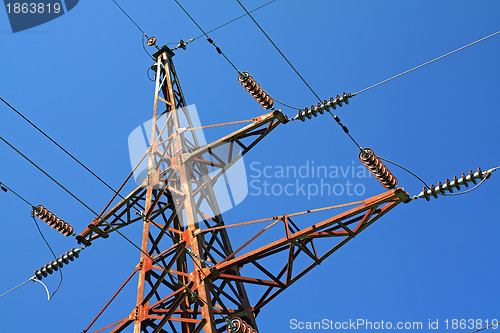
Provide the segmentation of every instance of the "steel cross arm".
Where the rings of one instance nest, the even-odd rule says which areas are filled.
[[[182,154],[180,158],[184,163],[188,163],[191,159],[198,162],[220,167],[221,169],[217,174],[207,179],[202,185],[215,181],[241,157],[245,154],[282,122],[286,122],[285,117],[279,109],[252,119],[253,123],[242,128],[224,137],[194,151],[190,153]],[[101,219],[95,219],[86,229],[82,231],[78,237],[79,241],[85,240],[90,242],[100,237],[107,238],[109,233],[113,231],[124,227],[132,223],[142,220],[142,217],[130,217],[130,208],[135,205],[138,201],[144,198],[146,188],[142,185],[138,187],[106,213],[102,215]],[[214,159],[221,161],[214,150],[218,147],[225,144],[233,145],[235,142],[243,149],[237,156],[229,156],[227,163],[215,163],[210,161],[206,161],[199,157],[208,152]],[[243,144],[240,140],[257,135],[257,138],[247,145]],[[168,206],[153,213],[157,214],[161,214]],[[198,191],[202,190],[204,186],[199,186]]]
[[[130,212],[131,208],[137,205],[138,201],[142,201],[147,188],[140,186],[133,190],[133,191],[104,214],[102,214],[100,219],[96,218],[76,237],[81,242],[83,240],[92,241],[100,237],[107,238],[109,232],[113,230],[110,225],[115,229],[119,229],[132,223],[143,219],[140,217],[131,217]]]
[[[220,175],[231,166],[241,157],[245,154],[281,123],[287,123],[286,116],[282,114],[279,109],[252,119],[252,123],[236,131],[198,149],[189,153],[181,154],[182,163],[186,163],[193,161],[221,168]],[[227,144],[232,148],[235,143],[241,147],[242,151],[236,156],[231,155],[232,149],[229,150],[229,155],[226,162],[224,162],[225,157],[219,157],[215,149],[221,146]],[[240,140],[254,136],[258,137],[246,145]],[[204,154],[210,154],[214,159],[214,161],[208,161],[202,158]]]
[[[216,264],[212,270],[220,272],[213,277],[223,280],[236,280],[247,283],[260,285],[267,289],[252,309],[256,314],[266,304],[283,291],[362,231],[400,203],[409,201],[409,196],[400,188],[374,196],[365,200],[358,206],[342,213],[302,229],[298,228],[288,215],[278,216],[272,226],[277,222],[283,222],[285,226],[285,237],[243,255],[235,256],[237,252],[250,243],[255,237],[230,255],[224,260]],[[288,251],[288,260],[279,272],[274,274],[259,264],[259,260],[272,255]],[[260,277],[244,277],[242,272],[242,276],[232,276],[226,272],[235,267],[239,268],[250,262],[262,273],[272,280],[265,280]],[[318,254],[314,243],[314,239],[336,237],[341,240],[334,242],[324,254]],[[299,272],[293,272],[293,263],[301,253],[305,254],[304,258],[308,258],[313,261],[306,268]],[[276,269],[276,264],[272,268]]]

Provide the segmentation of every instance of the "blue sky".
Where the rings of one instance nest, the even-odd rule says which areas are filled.
[[[500,319],[498,253],[498,174],[494,174],[483,186],[467,195],[435,199],[430,202],[421,199],[395,208],[267,306],[258,316],[259,332],[293,332],[289,320],[307,321],[363,319],[374,321],[416,321],[464,319]],[[130,171],[127,141],[129,133],[152,116],[154,87],[145,74],[152,61],[141,48],[141,34],[111,1],[81,1],[72,11],[51,22],[23,32],[11,34],[6,12],[0,9],[0,95],[29,118],[113,186],[117,188]],[[497,1],[277,1],[254,13],[257,20],[322,99],[344,92],[355,92],[499,30]],[[500,165],[495,149],[499,138],[498,92],[500,36],[495,37],[355,97],[336,113],[361,145],[403,165],[433,185],[479,166],[484,170]],[[5,332],[29,332],[34,331],[81,332],[137,264],[140,253],[115,233],[84,250],[80,258],[63,269],[64,283],[55,298],[48,303],[42,286],[31,282],[0,300],[0,318]],[[344,169],[360,165],[355,146],[328,115],[280,126],[245,157],[249,180],[265,180],[256,170],[313,165]],[[202,37],[176,53],[174,60],[187,103],[195,104],[204,125],[252,118],[265,112],[238,83],[235,71]],[[248,17],[210,34],[212,38],[241,71],[249,71],[262,87],[277,98],[302,108],[316,102],[314,97]],[[2,104],[0,116],[0,133],[96,210],[100,210],[113,194]],[[29,207],[12,195],[0,193],[2,213],[0,293],[32,277],[33,270],[53,259],[31,221]],[[92,214],[2,143],[0,147],[0,180],[36,204],[43,204],[81,231],[93,220]],[[363,195],[253,195],[251,189],[246,199],[223,216],[228,224],[364,199],[385,191],[375,179],[349,176],[323,179],[333,185],[352,181],[364,189]],[[199,31],[172,1],[119,2],[147,33],[157,37],[159,45],[199,36]],[[244,13],[235,1],[182,3],[206,31]],[[100,326],[119,320],[133,310],[136,287],[134,283],[119,302],[110,308]],[[58,255],[77,245],[41,224],[42,230]],[[411,196],[422,190],[422,183],[400,169],[388,166]],[[205,131],[207,140],[215,140],[235,127]],[[296,179],[273,175],[267,181],[282,187]],[[136,241],[140,239],[140,226],[130,226],[125,233]],[[259,228],[234,233],[235,244]],[[51,291],[58,285],[57,274],[45,279]],[[329,215],[311,216],[300,222],[305,226]],[[322,179],[310,177],[301,181],[318,184]],[[244,1],[249,9],[265,3]],[[297,112],[283,107],[283,112],[292,117]]]

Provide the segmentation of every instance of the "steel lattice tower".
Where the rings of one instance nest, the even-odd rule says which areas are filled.
[[[391,190],[358,203],[356,207],[305,228],[299,228],[292,220],[293,214],[274,217],[268,220],[272,223],[235,251],[232,246],[215,197],[214,184],[233,164],[280,124],[286,122],[286,117],[278,110],[254,118],[250,124],[214,142],[200,147],[186,104],[172,60],[173,52],[165,46],[155,53],[156,84],[150,146],[146,156],[148,160],[148,172],[144,183],[112,207],[116,194],[102,211],[101,218],[95,219],[78,237],[80,243],[88,243],[98,238],[107,238],[108,234],[133,223],[143,223],[143,229],[140,262],[112,298],[84,331],[89,332],[92,325],[134,275],[138,275],[137,303],[128,316],[97,331],[119,332],[133,324],[135,333],[148,332],[216,333],[224,331],[230,318],[238,317],[256,330],[255,318],[261,308],[292,284],[376,220],[400,203],[409,201],[408,195],[401,189]],[[242,250],[264,231],[277,224],[282,224],[284,233],[273,242],[242,254]],[[265,267],[264,259],[278,254],[286,254],[287,260],[278,267]],[[314,245],[314,239],[329,238],[333,243],[328,251],[319,254]],[[298,258],[311,261],[305,269],[294,270],[294,261]],[[254,276],[244,276],[241,268],[249,264],[259,273]],[[249,298],[247,285],[260,286],[262,292]],[[209,168],[218,170],[209,173]]]

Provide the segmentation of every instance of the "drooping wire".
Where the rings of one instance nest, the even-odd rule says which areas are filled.
[[[417,69],[427,65],[459,51],[469,47],[480,42],[492,37],[498,34],[500,34],[500,30],[490,35],[468,44],[453,51],[447,53],[439,57],[435,58],[420,65],[410,69],[392,77],[382,81],[378,83],[361,90],[352,95],[356,95],[366,91],[387,82],[406,74]]]
[[[410,174],[416,178],[425,185],[426,188],[430,188],[429,187],[424,180],[408,169],[399,164],[385,158],[381,157],[378,155],[377,155],[380,159],[392,164],[402,169]]]
[[[157,60],[147,51],[147,50],[145,46],[145,44],[144,39],[145,35],[144,33],[141,37],[141,42],[143,43],[141,43],[144,50],[149,57],[155,61]]]
[[[39,232],[42,238],[57,262],[57,258],[58,259],[50,245],[44,236],[33,214],[32,217],[32,218],[35,224],[35,225]],[[59,289],[63,281],[63,278],[62,269],[63,268],[59,269],[60,276],[60,280],[59,283],[57,287],[50,296],[49,299],[49,300],[53,298],[53,297]]]
[[[296,110],[302,110],[302,108],[295,107],[285,103],[277,99],[273,96],[272,96],[268,93],[269,96],[274,100],[280,104],[281,104],[289,108]]]
[[[128,14],[115,0],[112,0],[115,4],[127,17],[142,33],[142,46],[145,52],[154,60],[154,58],[146,49],[144,43],[144,37],[149,38],[147,34],[144,31]]]
[[[196,21],[187,11],[179,2],[178,0],[174,0],[177,4],[191,20],[198,28],[203,34],[211,44],[213,44],[216,48],[217,52],[221,54],[236,71],[240,74],[240,72],[237,68],[229,59],[220,48],[216,46],[214,42],[212,41],[208,35],[201,27]]]
[[[148,67],[147,74],[147,76],[150,81],[155,82],[155,80],[151,78],[149,72],[150,74],[151,68],[152,67]]]
[[[381,155],[375,155],[380,159],[387,162],[392,164],[402,169],[410,174],[416,178],[424,184],[426,188],[430,188],[425,181],[418,176],[414,173],[408,169],[397,163],[385,158],[380,156]],[[376,156],[372,153],[360,147],[358,148],[365,154],[372,155]]]
[[[215,28],[211,30],[207,31],[207,34],[211,33],[229,24],[246,16],[247,16],[247,14],[243,14],[243,15],[237,17],[223,24],[218,26]],[[276,1],[277,0],[272,0],[250,11],[250,13],[254,12]],[[205,36],[204,34],[198,36],[193,38],[193,41]],[[172,43],[167,43],[167,45],[171,45],[178,44],[178,42],[170,42]]]
[[[36,282],[40,283],[44,288],[47,294],[48,300],[50,300],[50,294],[48,289],[46,285],[40,280],[36,278],[34,278],[33,281]]]
[[[105,181],[84,164],[78,159],[68,151],[64,148],[36,125],[32,122],[19,111],[11,105],[0,96],[0,100],[32,126],[48,139],[71,158],[103,184],[123,199],[126,199],[115,190]]]
[[[316,97],[321,103],[322,101],[318,95],[311,87],[287,58],[278,47],[267,34],[254,18],[250,13],[243,5],[239,0],[236,0],[240,6],[244,9],[247,14],[271,43],[285,60],[300,78],[309,89]]]
[[[0,182],[0,186],[4,187],[30,206],[32,210],[32,211],[37,208],[26,199],[11,188],[4,184],[4,183]],[[32,217],[36,227],[40,235],[52,254],[56,259],[57,261],[57,258],[52,248],[49,243],[44,236],[33,214],[32,213]],[[62,271],[60,271],[60,280],[58,285],[54,292],[48,297],[49,301],[53,297],[60,287],[62,283],[63,280]]]

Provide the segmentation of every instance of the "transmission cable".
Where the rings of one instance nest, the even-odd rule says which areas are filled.
[[[147,55],[149,56],[154,59],[154,58],[146,49],[144,45],[144,36],[149,39],[149,37],[144,31],[131,17],[115,0],[112,0],[115,4],[126,16],[137,28],[139,30],[142,32],[142,46]]]
[[[138,29],[147,37],[147,35],[141,27],[134,21],[120,5],[114,0],[112,0],[115,4],[128,18],[137,28]]]
[[[48,139],[71,158],[92,175],[112,191],[123,199],[126,199],[115,190],[105,181],[84,164],[77,158],[64,148],[60,144],[50,137],[47,133],[42,130],[25,116],[0,96],[0,100],[32,126]]]
[[[433,59],[420,65],[410,69],[392,77],[373,85],[359,91],[353,94],[353,96],[359,94],[375,87],[392,80],[424,66],[441,59],[452,54],[469,47],[480,42],[481,42],[498,34],[500,34],[500,31],[497,31],[497,32],[470,43],[455,50]]]
[[[229,24],[246,16],[247,16],[247,14],[243,14],[243,15],[237,17],[223,24],[218,26],[215,28],[211,30],[207,31],[207,34],[211,33]],[[260,9],[276,1],[277,0],[272,0],[250,11],[250,13],[251,13]],[[193,41],[194,41],[200,38],[206,36],[203,34],[193,38],[192,37]],[[177,42],[170,42],[172,43],[167,43],[167,45],[171,45],[178,44]]]
[[[207,41],[215,47],[218,53],[222,55],[235,70],[240,74],[242,73],[237,69],[237,68],[229,59],[224,53],[213,41],[208,35],[201,27],[196,21],[187,11],[179,2],[178,0],[174,0],[177,4],[191,20],[198,28],[203,34],[207,39]]]
[[[1,298],[17,289],[30,281],[34,281],[34,277],[31,277],[31,278],[22,283],[6,292],[1,295],[0,294],[0,298]]]
[[[19,154],[44,174],[65,191],[82,205],[95,215],[97,216],[97,218],[105,222],[111,229],[115,231],[125,239],[142,252],[144,252],[140,248],[127,237],[124,235],[107,221],[101,217],[101,215],[97,213],[80,199],[60,183],[56,180],[39,166],[21,152],[2,137],[0,135],[0,140],[4,141],[5,143]]]
[[[7,192],[7,190],[11,192],[20,199],[26,203],[32,208],[35,206],[31,204],[31,203],[19,194],[5,184],[1,182],[0,183],[0,189],[1,189],[5,192]]]
[[[247,14],[267,38],[280,54],[286,61],[295,72],[309,89],[316,97],[321,103],[322,101],[318,95],[311,87],[287,58],[278,47],[267,34],[254,18],[250,13],[243,5],[239,0],[236,0],[240,6],[244,9]]]

